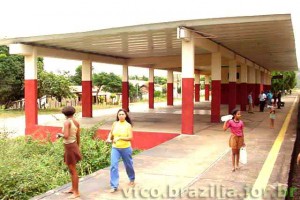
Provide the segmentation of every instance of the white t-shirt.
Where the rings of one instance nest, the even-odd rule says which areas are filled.
[[[261,101],[265,101],[266,97],[266,95],[264,93],[259,95],[259,100]]]

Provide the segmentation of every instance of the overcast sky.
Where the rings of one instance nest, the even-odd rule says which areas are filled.
[[[6,0],[1,2],[1,6],[0,17],[1,21],[0,30],[0,37],[22,37],[26,36],[87,31],[116,27],[152,23],[182,20],[224,17],[245,16],[275,14],[292,14],[292,18],[295,35],[297,49],[300,48],[300,6],[296,5],[297,0],[204,0],[147,0],[110,0],[106,1],[96,0],[43,0]],[[80,62],[51,59],[45,58],[45,66],[47,70],[57,71],[63,67],[73,73],[76,67],[81,64]],[[131,70],[142,74],[147,74],[147,69]],[[95,69],[100,70],[108,67],[98,66],[100,64],[93,64]],[[121,74],[121,67],[116,67],[116,72]],[[300,58],[300,49],[297,55],[299,62]]]

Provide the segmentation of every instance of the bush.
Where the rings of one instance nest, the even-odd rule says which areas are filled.
[[[59,140],[53,143],[46,141],[43,142],[22,137],[16,138],[0,137],[0,199],[4,200],[11,199],[27,199],[63,185],[70,182],[70,177],[66,166],[63,161],[63,154],[64,152],[62,140]],[[102,141],[94,139],[94,134],[97,127],[89,129],[82,129],[81,136],[81,143],[80,147],[83,158],[84,159],[77,164],[77,169],[80,177],[85,176],[100,169],[104,168],[110,165],[110,154],[111,146]]]
[[[161,91],[155,91],[154,93],[154,97],[161,97],[162,93]]]

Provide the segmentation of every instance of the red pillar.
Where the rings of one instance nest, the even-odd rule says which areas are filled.
[[[222,84],[221,85],[221,104],[228,104],[229,99],[228,94],[229,96],[229,85],[228,83],[224,83]]]
[[[200,102],[200,84],[195,84],[195,102]]]
[[[229,93],[228,109],[228,113],[230,114],[232,110],[236,108],[236,91],[237,85],[236,87],[236,82],[229,82],[229,89],[228,93]]]
[[[92,81],[82,81],[82,117],[92,117]]]
[[[167,105],[169,106],[173,106],[173,83],[167,83]]]
[[[208,101],[209,101],[209,84],[205,84],[205,100]]]
[[[194,83],[194,78],[182,78],[182,122],[182,133],[187,134],[193,134],[194,122],[194,116],[193,112],[194,108],[194,99],[193,95]]]
[[[127,82],[122,82],[122,109],[127,110],[125,111],[129,112],[129,83]]]
[[[252,92],[252,97],[254,101],[255,84],[253,84],[249,83],[248,85],[247,83],[247,97],[249,93]],[[248,104],[248,101],[247,102]]]
[[[211,122],[214,123],[219,123],[220,121],[220,111],[221,93],[221,81],[219,80],[212,80],[212,92],[211,109]]]
[[[154,83],[153,82],[149,82],[149,88],[148,86],[149,94],[149,107],[150,109],[154,109]]]
[[[246,111],[247,109],[248,99],[248,95],[247,84],[245,83],[240,83],[240,93],[237,95],[240,95],[240,99],[241,111]]]
[[[31,134],[30,130],[36,125],[38,124],[38,114],[37,95],[37,80],[25,80],[25,124],[26,122],[25,134]]]

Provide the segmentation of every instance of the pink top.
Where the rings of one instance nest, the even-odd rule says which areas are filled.
[[[229,120],[227,123],[227,128],[230,128],[232,134],[236,135],[237,136],[243,136],[243,132],[244,124],[240,119],[238,122],[236,122],[233,120]]]

